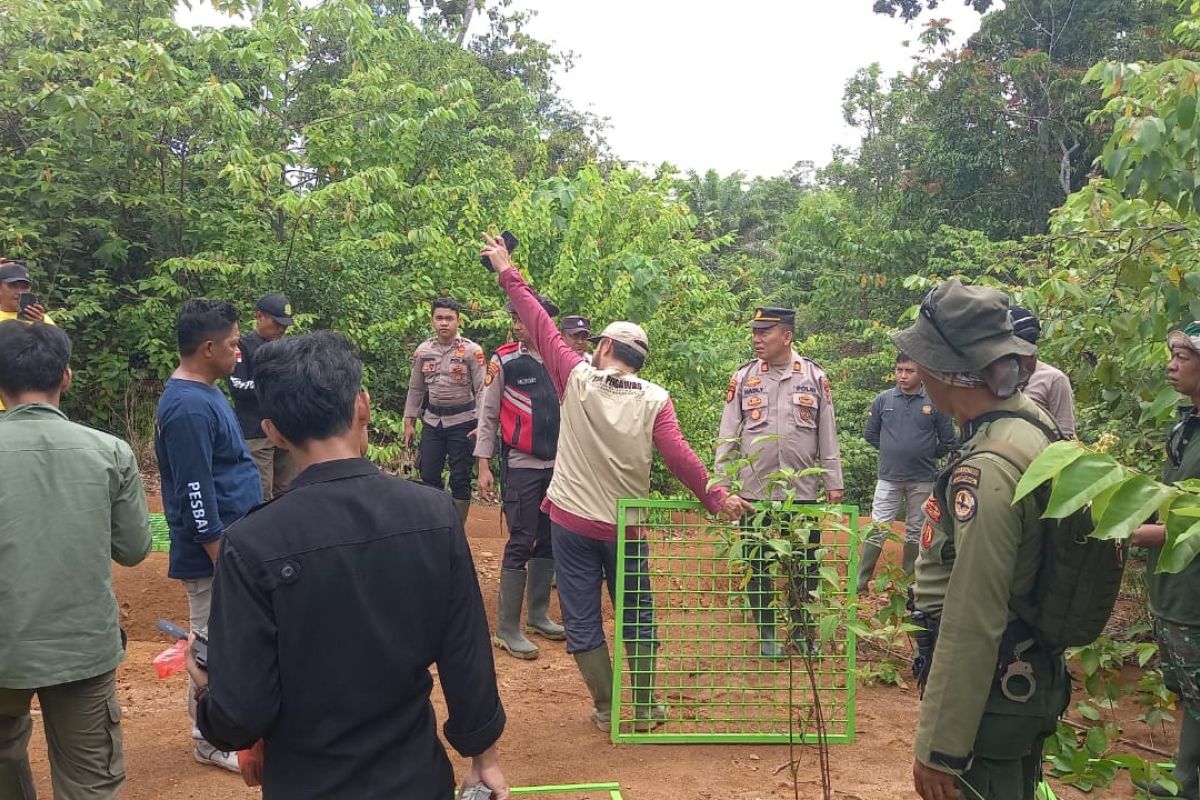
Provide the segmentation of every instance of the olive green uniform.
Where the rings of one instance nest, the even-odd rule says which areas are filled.
[[[1013,506],[1014,490],[1022,474],[1016,466],[997,454],[985,452],[990,440],[1001,440],[1010,448],[1034,456],[1050,443],[1039,428],[1021,419],[1002,418],[964,427],[961,458],[942,471],[926,509],[914,590],[915,609],[941,621],[932,664],[923,695],[915,745],[916,759],[933,768],[957,774],[964,797],[991,800],[1032,800],[1040,769],[1042,746],[1069,700],[1069,683],[1062,656],[1044,653],[1010,609],[1010,600],[1033,592],[1042,557],[1041,506],[1032,493]],[[1015,643],[1022,648],[1021,659],[1032,667],[1035,684],[1031,695],[1022,703],[1006,697],[996,676],[1003,643],[1006,651]],[[1033,416],[1052,426],[1050,418],[1020,394],[999,402],[992,410]],[[1030,684],[1017,679],[1010,694],[1024,695]]]

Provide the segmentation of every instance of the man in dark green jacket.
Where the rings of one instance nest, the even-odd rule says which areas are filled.
[[[70,339],[59,327],[0,322],[0,397],[9,411],[0,418],[0,623],[0,799],[33,800],[36,796],[26,752],[32,729],[30,702],[36,693],[46,729],[54,797],[60,800],[102,800],[118,797],[125,775],[114,670],[124,657],[109,559],[127,567],[141,562],[151,547],[146,501],[135,457],[127,443],[69,420],[59,409],[60,396],[70,384]]]
[[[1061,653],[1044,652],[1028,625],[1011,610],[1014,602],[1032,595],[1043,558],[1042,502],[1032,494],[1012,503],[1022,470],[1001,452],[1017,454],[1031,462],[1055,434],[1052,420],[1017,390],[1028,376],[1023,366],[1034,347],[1014,335],[1007,313],[1008,300],[1001,292],[949,280],[927,294],[915,324],[892,338],[917,363],[920,377],[936,409],[954,418],[961,428],[961,455],[939,474],[925,509],[913,595],[915,621],[923,626],[919,663],[929,667],[917,676],[923,692],[915,743],[914,787],[923,800],[1033,800],[1041,769],[1042,746],[1069,700],[1069,681]],[[1009,679],[1013,666],[1029,677]]]
[[[1172,793],[1155,784],[1140,786],[1152,796],[1195,799],[1200,798],[1200,559],[1194,560],[1178,574],[1156,573],[1155,569],[1165,538],[1165,527],[1159,523],[1140,526],[1131,539],[1133,544],[1147,548],[1147,579],[1149,607],[1162,657],[1165,684],[1180,697],[1183,709],[1178,749],[1173,776],[1179,785],[1178,793]],[[1180,407],[1180,415],[1168,438],[1164,482],[1171,483],[1200,476],[1200,394],[1200,320],[1168,334],[1171,358],[1167,370],[1168,381],[1177,392],[1190,398],[1190,403]]]

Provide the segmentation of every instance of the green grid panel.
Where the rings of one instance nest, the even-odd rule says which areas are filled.
[[[592,783],[523,787],[510,787],[510,795],[515,796],[547,796],[547,800],[553,800],[570,796],[571,800],[594,797],[598,800],[606,796],[610,800],[622,800],[619,784],[615,782],[606,782],[602,783]],[[455,791],[454,798],[458,798],[459,792]]]
[[[160,513],[150,513],[149,516],[152,539],[152,552],[168,552],[170,543],[168,526],[164,514]]]
[[[614,676],[611,738],[616,743],[777,743],[818,741],[812,686],[806,664],[795,646],[788,646],[786,658],[770,659],[760,656],[758,629],[746,595],[746,570],[730,562],[722,544],[738,534],[737,523],[711,520],[697,501],[621,500],[618,506],[617,602],[615,611]],[[848,743],[854,741],[856,640],[850,625],[851,619],[840,619],[833,634],[811,658],[827,743]],[[854,506],[837,506],[842,518],[821,524],[820,569],[836,574],[836,586],[822,580],[820,593],[850,607],[859,550],[858,509]],[[634,557],[639,549],[646,555],[644,573],[648,576],[657,649],[655,659],[637,659],[639,631],[646,624],[626,623],[626,609],[637,612],[639,561]],[[634,731],[634,684],[647,674],[653,677],[655,701],[668,709],[668,721],[650,731]],[[776,640],[782,645],[788,643],[786,610],[776,611]],[[797,506],[787,510],[803,512],[810,507]],[[776,578],[777,590],[785,579]]]

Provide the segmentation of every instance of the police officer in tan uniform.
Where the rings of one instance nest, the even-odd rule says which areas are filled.
[[[827,502],[840,503],[843,497],[843,478],[830,383],[821,367],[793,350],[795,311],[784,308],[760,306],[750,324],[755,358],[740,366],[729,381],[719,430],[715,470],[719,479],[728,485],[730,463],[742,458],[750,461],[739,471],[743,496],[748,500],[784,500],[790,489],[794,502],[811,504],[817,500],[819,484],[823,483]],[[775,637],[775,614],[770,605],[770,583],[759,561],[747,589],[761,641],[760,651],[764,657],[780,657],[783,652]],[[769,476],[783,469],[800,471],[812,467],[822,467],[826,472],[796,478],[790,487],[769,484]],[[805,591],[810,591],[818,565],[814,559],[806,568]],[[819,543],[819,531],[810,532],[810,543]]]
[[[475,342],[459,336],[460,304],[451,298],[443,297],[432,301],[432,324],[436,335],[419,345],[415,353],[404,414],[404,444],[409,447],[415,432],[415,420],[420,417],[423,423],[419,457],[421,481],[440,490],[445,488],[442,475],[445,464],[449,461],[451,494],[464,525],[470,510],[473,438],[476,426],[476,407],[483,390],[486,365],[483,350]]]
[[[1043,559],[1044,531],[1041,520],[1045,499],[1035,493],[1013,502],[1022,471],[1004,452],[1019,454],[1028,463],[1059,435],[1050,417],[1018,390],[1028,377],[1028,359],[1035,347],[1014,334],[1004,294],[985,287],[965,286],[955,279],[940,284],[926,296],[915,324],[892,338],[917,363],[919,375],[935,407],[960,423],[962,454],[942,471],[926,504],[912,600],[918,641],[917,678],[923,692],[915,743],[914,787],[923,800],[1033,800],[1040,777],[1043,745],[1069,701],[1069,680],[1061,652],[1045,652],[1030,627],[1011,609],[1031,599]]]

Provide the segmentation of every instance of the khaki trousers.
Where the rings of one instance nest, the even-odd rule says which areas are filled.
[[[272,499],[286,492],[297,472],[293,458],[287,450],[276,447],[265,437],[246,440],[246,445],[259,471],[264,502]]]
[[[32,698],[36,694],[39,700],[48,748],[54,800],[107,800],[118,797],[125,779],[120,707],[116,695],[115,670],[93,678],[35,689],[0,689],[0,800],[32,800],[36,797],[28,769],[27,750],[33,727],[30,712]]]

